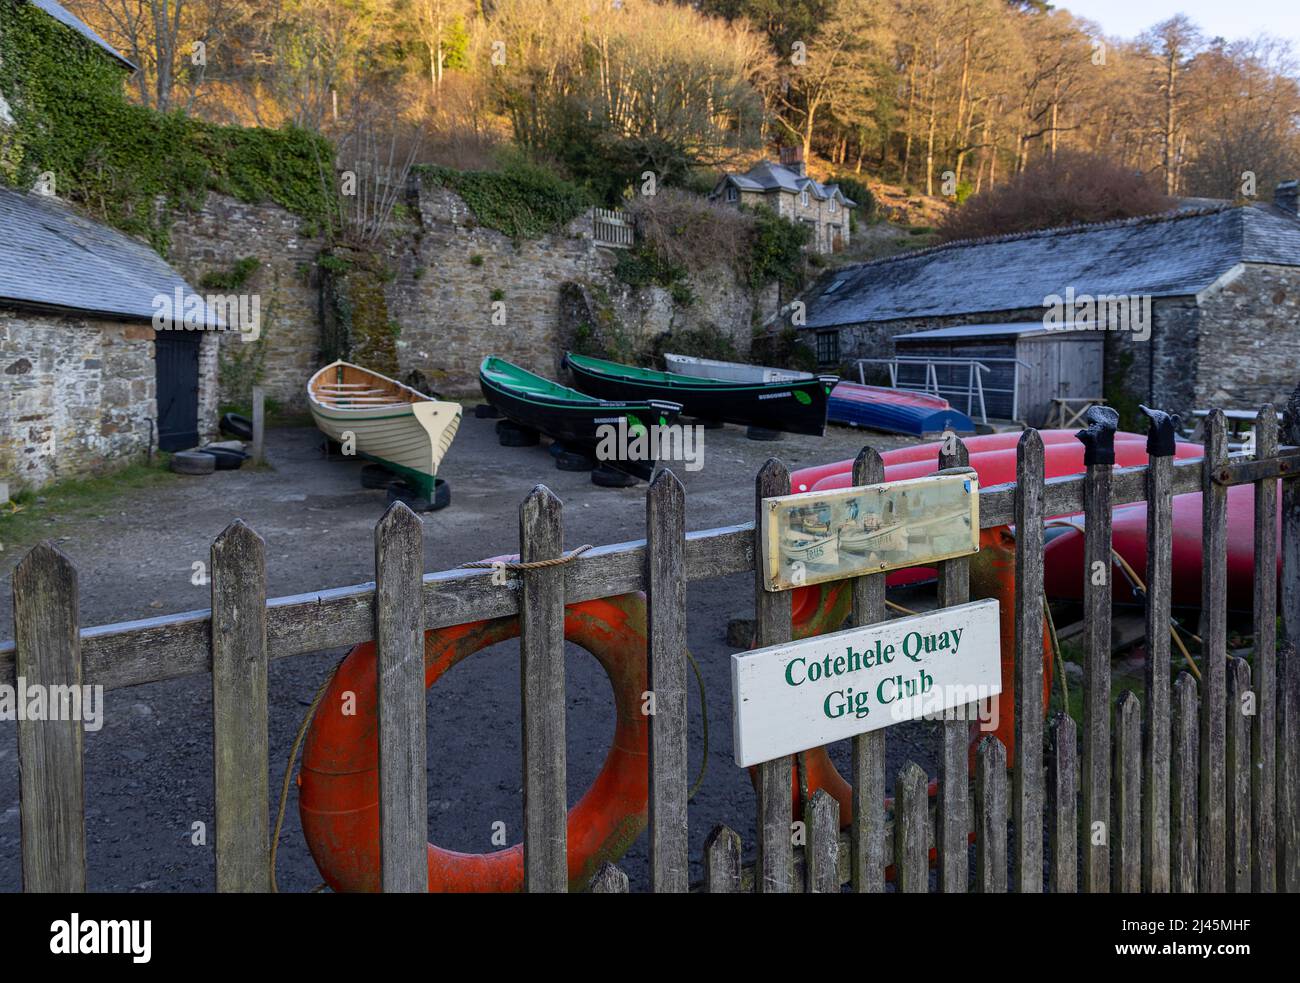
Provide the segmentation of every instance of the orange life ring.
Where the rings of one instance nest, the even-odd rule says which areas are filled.
[[[304,834],[316,865],[334,891],[373,892],[380,890],[378,779],[377,681],[374,643],[356,645],[340,665],[323,696],[306,739],[300,776],[299,808]],[[565,638],[587,649],[605,669],[613,689],[617,717],[612,747],[594,783],[567,815],[569,889],[585,888],[602,862],[618,860],[646,826],[648,789],[648,724],[641,705],[647,687],[645,595],[635,593],[569,605],[565,610]],[[428,845],[429,890],[433,892],[514,892],[523,889],[523,844],[487,854],[458,853]],[[426,687],[460,661],[493,644],[519,636],[517,615],[426,632],[424,647]],[[353,714],[343,714],[344,695],[351,692]]]

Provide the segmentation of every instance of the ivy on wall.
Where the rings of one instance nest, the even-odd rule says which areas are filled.
[[[209,190],[220,192],[244,201],[274,201],[313,225],[324,225],[332,207],[333,150],[324,138],[297,128],[275,130],[222,127],[176,113],[163,114],[128,102],[123,92],[124,70],[119,63],[26,0],[0,0],[0,92],[9,104],[14,124],[0,124],[0,183],[28,189],[44,174],[53,174],[55,192],[109,224],[147,240],[165,255],[173,213],[199,207]]]
[[[502,171],[460,171],[436,165],[418,165],[411,170],[427,182],[456,192],[473,212],[478,223],[501,232],[515,239],[534,239],[561,229],[594,203],[586,191],[535,165],[516,162]]]

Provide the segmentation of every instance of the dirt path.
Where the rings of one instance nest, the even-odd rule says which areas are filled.
[[[384,493],[360,489],[357,462],[324,460],[312,430],[284,428],[268,435],[272,469],[187,478],[120,497],[84,517],[63,517],[48,530],[79,569],[83,626],[207,607],[209,588],[191,584],[194,562],[207,562],[211,540],[235,517],[247,522],[266,540],[269,590],[275,596],[364,582],[373,579],[373,526],[386,507]],[[211,891],[213,883],[211,847],[192,845],[193,823],[206,822],[211,843],[212,802],[210,688],[205,676],[109,692],[102,730],[85,735],[89,885],[92,890]],[[426,571],[517,550],[519,503],[535,483],[544,482],[564,500],[566,545],[615,543],[644,537],[644,484],[624,491],[596,488],[586,474],[557,471],[545,447],[507,450],[496,443],[492,421],[467,417],[442,471],[452,485],[452,507],[424,516]],[[429,695],[429,803],[431,839],[451,849],[488,852],[493,823],[502,820],[513,843],[521,823],[517,642],[487,649],[442,679]],[[690,808],[693,858],[713,825],[723,821],[739,831],[752,853],[754,798],[747,776],[732,763],[727,621],[752,615],[752,579],[742,575],[688,591],[689,642],[706,679],[710,729],[708,778]],[[737,427],[707,432],[703,471],[679,473],[686,485],[688,530],[728,524],[751,518],[754,473],[770,455],[794,467],[852,457],[867,438],[857,431],[833,427],[824,438],[753,442]],[[569,797],[575,802],[601,766],[614,725],[609,686],[596,661],[572,646],[568,670]],[[343,653],[334,651],[271,662],[270,721],[273,796],[278,794],[289,745],[316,688]],[[19,889],[16,738],[13,722],[0,724],[0,857],[0,890]],[[277,865],[282,890],[307,891],[321,881],[303,841],[292,790]],[[932,770],[934,742],[927,724],[891,730],[890,773],[908,756]],[[7,599],[21,547],[11,543],[0,557],[0,590]],[[646,860],[644,835],[624,860],[634,884],[645,882]],[[691,693],[691,744],[694,768],[703,747],[699,697]],[[0,603],[0,638],[12,638],[12,609]],[[882,450],[906,441],[872,434],[870,440]],[[847,746],[835,752],[846,769]]]

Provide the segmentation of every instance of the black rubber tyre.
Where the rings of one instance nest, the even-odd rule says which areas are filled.
[[[192,475],[207,475],[213,473],[216,467],[216,459],[215,455],[198,451],[181,451],[173,454],[170,460],[170,469],[176,473]]]
[[[601,463],[596,465],[591,472],[591,480],[593,484],[601,487],[618,488],[628,488],[637,484],[638,479],[634,476],[605,464]]]
[[[508,421],[502,421],[497,426],[499,445],[506,447],[529,447],[538,445],[540,441],[539,432],[532,429],[520,427]]]
[[[241,451],[236,451],[226,448],[209,447],[200,448],[200,452],[214,457],[216,470],[238,470],[250,455]]]
[[[219,423],[219,428],[222,433],[246,441],[252,440],[253,436],[252,424],[249,419],[241,415],[232,412],[224,414]]]
[[[749,439],[759,441],[772,441],[779,440],[782,435],[781,431],[754,426],[750,426],[747,430],[746,435]]]
[[[481,419],[495,419],[499,417],[499,412],[495,407],[488,403],[475,405],[474,413],[475,417]]]
[[[360,473],[360,481],[363,488],[374,489],[385,489],[398,478],[395,474],[383,466],[376,464],[367,464],[362,466]]]
[[[591,458],[583,454],[563,450],[555,456],[556,468],[561,471],[578,472],[592,471],[596,466],[596,462]]]
[[[416,512],[427,512],[440,510],[447,507],[451,501],[449,485],[444,479],[436,478],[432,500],[415,491],[406,481],[399,479],[390,482],[387,487],[387,499],[390,504],[400,501]]]

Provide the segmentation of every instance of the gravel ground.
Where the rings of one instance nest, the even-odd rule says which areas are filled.
[[[373,526],[386,507],[384,493],[360,488],[357,462],[324,459],[315,430],[286,427],[268,432],[269,469],[180,478],[159,488],[122,494],[81,516],[60,516],[47,531],[79,569],[82,625],[95,625],[207,607],[208,587],[191,585],[192,563],[208,559],[210,543],[230,521],[241,517],[266,539],[269,589],[273,597],[372,580]],[[203,891],[214,889],[211,849],[212,763],[209,680],[202,676],[108,692],[102,729],[85,735],[88,886],[97,891]],[[494,821],[504,821],[512,843],[522,819],[517,642],[485,650],[450,673],[429,691],[429,838],[447,848],[489,852]],[[425,516],[425,569],[433,571],[518,549],[518,504],[534,484],[542,481],[564,500],[566,546],[617,542],[644,537],[644,485],[621,491],[594,487],[586,474],[557,471],[545,446],[518,450],[498,447],[493,422],[468,414],[442,469],[452,488],[452,507]],[[753,856],[755,798],[747,775],[732,762],[727,624],[734,617],[753,617],[752,578],[740,575],[688,589],[688,641],[706,680],[709,726],[708,776],[690,807],[691,849],[696,865],[705,836],[717,822],[735,827]],[[703,470],[679,473],[687,489],[687,529],[725,525],[752,518],[753,476],[769,456],[781,457],[792,469],[853,456],[867,438],[882,451],[907,440],[831,427],[825,437],[751,442],[738,427],[707,432]],[[575,802],[598,771],[614,731],[610,687],[595,659],[571,645],[567,672],[569,801]],[[271,808],[275,804],[293,736],[317,687],[344,652],[335,650],[272,662],[270,672]],[[18,798],[15,724],[0,722],[0,857],[0,891],[20,889]],[[321,882],[302,837],[292,785],[278,860],[279,885],[285,891],[309,891]],[[918,722],[890,730],[889,775],[911,757],[934,774],[935,726]],[[635,889],[647,885],[646,839],[643,834],[623,862]],[[691,688],[691,767],[699,766],[703,748],[701,707]],[[7,595],[21,548],[0,552],[0,591]],[[12,606],[0,604],[0,638],[12,638]],[[195,822],[207,823],[209,846],[191,845]],[[848,744],[832,751],[847,772]]]

